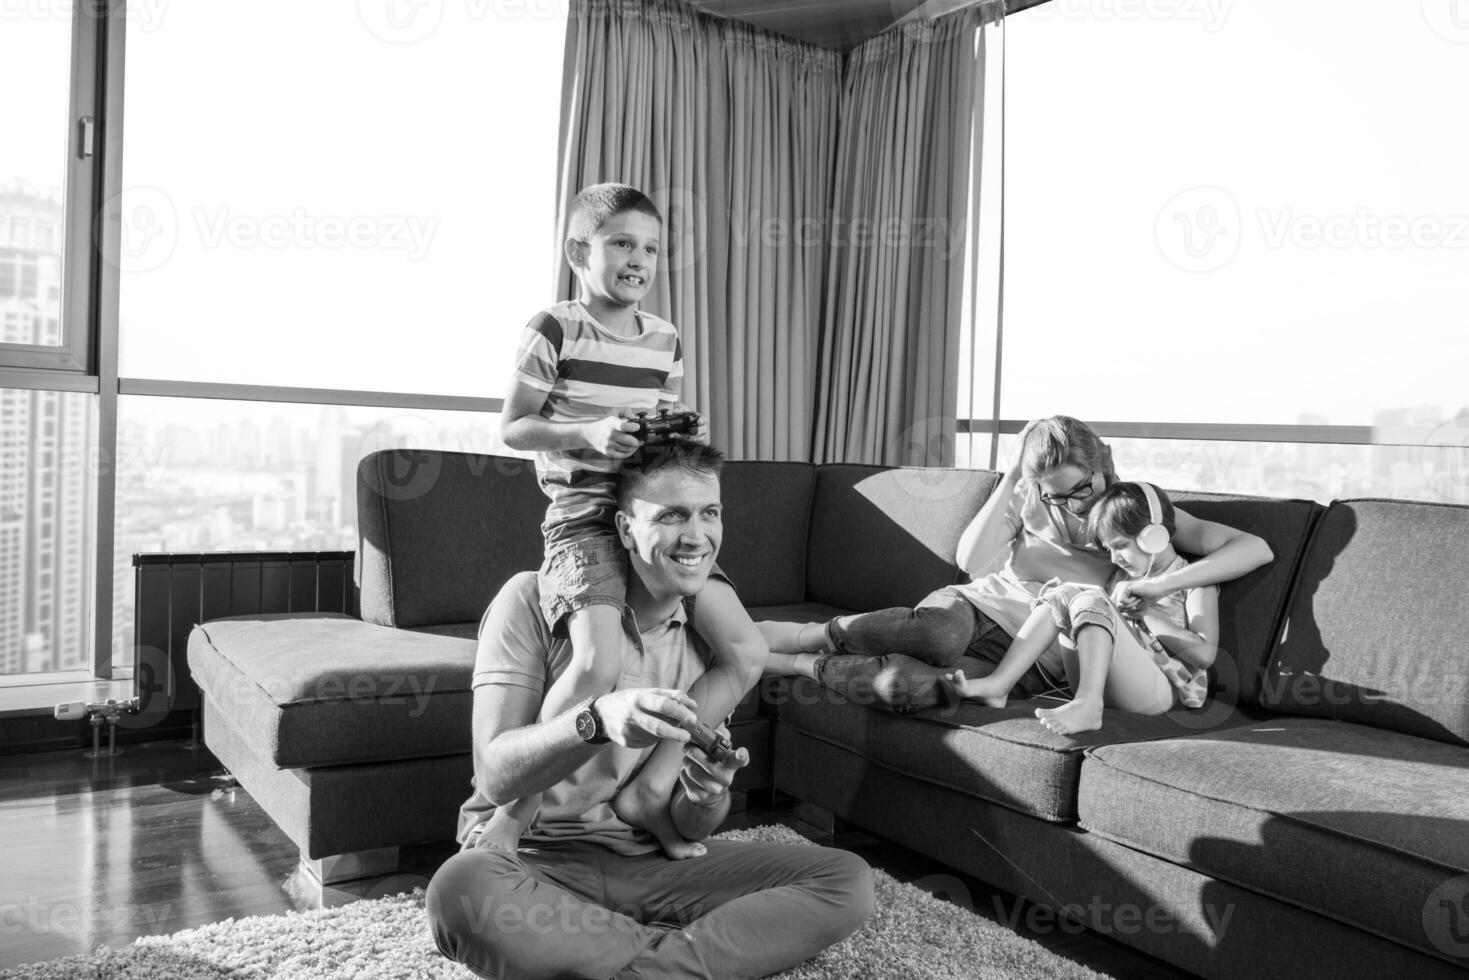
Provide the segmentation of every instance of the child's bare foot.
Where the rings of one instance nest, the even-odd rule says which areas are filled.
[[[1099,730],[1102,726],[1102,705],[1100,701],[1085,701],[1076,699],[1060,707],[1052,709],[1037,709],[1035,713],[1041,724],[1050,730],[1059,734],[1068,735],[1086,731]]]
[[[677,860],[701,856],[707,851],[702,844],[685,839],[675,828],[668,808],[671,791],[660,793],[635,781],[622,789],[611,803],[618,818],[631,825],[643,828],[652,834],[669,857]]]
[[[516,804],[509,804],[496,808],[481,832],[475,846],[479,848],[489,848],[515,852],[518,848],[519,841],[525,826],[512,813],[510,808]]]
[[[977,700],[990,707],[1003,708],[1007,705],[1009,688],[993,681],[988,677],[968,679],[962,670],[956,670],[943,676],[942,681],[952,700],[963,698]]]

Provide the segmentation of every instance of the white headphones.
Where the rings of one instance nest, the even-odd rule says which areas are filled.
[[[1162,508],[1155,488],[1148,482],[1138,482],[1149,505],[1149,524],[1134,538],[1140,550],[1151,556],[1158,555],[1168,548],[1172,537],[1163,523]]]

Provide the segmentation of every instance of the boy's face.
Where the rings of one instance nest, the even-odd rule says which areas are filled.
[[[656,271],[661,223],[652,216],[641,212],[629,211],[612,216],[595,231],[587,242],[568,242],[569,259],[580,277],[585,299],[596,305],[617,308],[634,308],[647,293]]]
[[[1101,543],[1109,553],[1111,561],[1130,578],[1136,578],[1147,574],[1156,556],[1151,556],[1138,545],[1135,538],[1113,532],[1105,536]]]

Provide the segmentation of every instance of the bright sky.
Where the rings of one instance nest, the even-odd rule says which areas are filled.
[[[1469,129],[1461,120],[1469,82],[1469,8],[1457,0],[1347,0],[1053,0],[1007,21],[1007,193],[1005,417],[1026,418],[1061,410],[1092,419],[1291,423],[1311,411],[1336,424],[1368,424],[1378,409],[1430,404],[1448,416],[1469,403],[1462,370],[1469,361],[1469,233]]]
[[[1314,412],[1337,424],[1366,424],[1378,408],[1432,404],[1448,416],[1469,400],[1460,372],[1469,359],[1469,194],[1469,135],[1458,106],[1469,87],[1469,22],[1455,0],[1370,3],[1365,0],[1053,0],[1007,22],[1006,370],[1002,415],[1022,418],[1064,410],[1085,418],[1284,423]],[[526,317],[550,299],[556,136],[565,0],[359,0],[352,4],[255,3],[245,6],[137,0],[129,19],[122,367],[124,376],[496,396],[503,393],[509,355]],[[38,134],[0,147],[0,176],[23,175],[42,187],[60,183],[70,2],[31,0],[0,7],[0,90],[28,94],[0,105],[0,129]]]

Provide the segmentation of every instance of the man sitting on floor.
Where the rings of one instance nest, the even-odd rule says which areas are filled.
[[[728,813],[730,783],[749,756],[742,747],[722,766],[691,744],[668,806],[674,824],[688,840],[703,842],[697,856],[683,861],[666,858],[650,834],[616,819],[611,801],[662,738],[687,742],[694,706],[685,692],[708,665],[708,648],[687,623],[690,609],[712,570],[721,543],[720,452],[695,443],[674,443],[630,460],[620,478],[616,524],[630,564],[623,625],[632,642],[618,687],[550,720],[536,722],[544,693],[570,660],[569,641],[551,635],[539,610],[536,574],[523,572],[505,584],[482,620],[473,685],[474,792],[460,811],[462,851],[443,865],[429,886],[426,901],[431,928],[442,953],[486,977],[745,977],[772,974],[804,961],[855,931],[873,909],[871,873],[864,861],[848,852],[812,846],[706,840]],[[476,845],[496,802],[522,798],[543,792],[541,809],[515,852]]]

